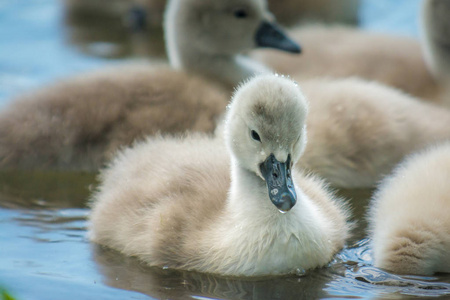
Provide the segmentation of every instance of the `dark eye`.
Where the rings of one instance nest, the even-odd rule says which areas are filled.
[[[248,15],[247,11],[244,9],[238,9],[234,11],[234,16],[237,18],[246,18]]]
[[[259,135],[256,131],[252,130],[251,131],[251,137],[255,140],[261,142],[260,136]]]

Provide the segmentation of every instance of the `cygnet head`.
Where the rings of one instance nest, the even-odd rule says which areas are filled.
[[[209,55],[234,55],[258,47],[268,47],[277,48],[285,51],[299,53],[301,48],[287,37],[276,25],[273,17],[268,10],[265,0],[227,0],[223,1],[213,0],[170,0],[166,10],[165,21],[165,27],[167,46],[171,60],[176,48],[192,48],[199,52]]]
[[[441,79],[450,79],[450,1],[446,0],[424,0],[422,6],[422,34],[425,41],[423,45],[427,62],[431,68],[435,76]]]
[[[260,177],[266,182],[270,199],[279,210],[284,212],[288,211],[295,205],[297,197],[292,179],[291,170],[294,162],[299,159],[305,148],[306,142],[306,128],[305,124],[308,110],[308,104],[298,85],[289,79],[276,75],[262,75],[253,78],[239,87],[236,92],[229,107],[225,129],[226,142],[235,163],[239,167],[255,174]]]

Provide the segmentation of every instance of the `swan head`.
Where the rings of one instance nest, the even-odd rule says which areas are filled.
[[[421,33],[425,43],[421,43],[424,49],[426,61],[435,76],[439,79],[450,80],[450,1],[442,0],[425,0],[422,4],[421,27]]]
[[[300,53],[300,47],[294,42],[275,24],[274,19],[268,10],[265,0],[228,0],[224,1],[210,0],[171,0],[167,7],[164,26],[169,50],[171,39],[183,40],[183,47],[193,47],[199,52],[214,55],[234,55],[258,47],[271,47],[290,52]]]
[[[308,108],[307,102],[298,85],[289,79],[281,76],[269,74],[255,77],[241,85],[235,93],[228,110],[225,128],[225,139],[229,150],[235,162],[239,167],[255,174],[266,182],[270,199],[281,212],[287,212],[295,205],[297,198],[292,178],[292,166],[299,159],[305,148],[306,142],[306,120]]]

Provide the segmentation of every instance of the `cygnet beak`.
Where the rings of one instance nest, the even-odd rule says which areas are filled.
[[[289,154],[287,161],[284,163],[278,161],[272,153],[260,166],[260,170],[264,178],[265,178],[268,189],[270,199],[275,206],[283,213],[288,212],[296,203],[297,196],[295,190],[292,179],[291,172],[291,159]]]
[[[301,49],[299,45],[288,37],[281,28],[278,27],[275,23],[271,23],[267,21],[263,21],[259,27],[257,31],[255,39],[258,47],[266,47],[273,48],[293,53],[301,53]]]

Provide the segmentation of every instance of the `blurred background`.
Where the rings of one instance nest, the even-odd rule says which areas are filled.
[[[163,11],[166,0],[12,0],[0,0],[0,108],[13,97],[23,92],[68,75],[110,64],[139,59],[148,60],[166,60],[161,24]],[[343,23],[352,26],[358,26],[362,29],[418,37],[417,22],[420,0],[300,0],[296,1],[280,0],[269,0],[269,6],[281,24],[286,27],[307,22]]]
[[[88,210],[85,204],[96,183],[95,174],[62,172],[0,172],[0,299],[7,299],[1,288],[6,288],[20,299],[67,299],[69,294],[79,299],[146,299],[159,298],[182,299],[282,299],[353,298],[389,299],[410,295],[417,297],[444,296],[450,289],[450,277],[403,277],[392,275],[371,266],[370,248],[365,235],[365,210],[372,190],[338,191],[353,203],[355,219],[359,221],[359,228],[348,245],[326,269],[316,270],[307,276],[258,280],[247,280],[146,267],[134,259],[89,243],[86,234]],[[167,61],[161,24],[166,0],[0,0],[0,110],[16,96],[73,74],[130,61]],[[303,23],[316,22],[343,24],[366,30],[419,38],[418,19],[420,0],[268,0],[270,8],[282,25],[287,28]]]
[[[326,269],[314,272],[309,276],[259,280],[244,280],[145,267],[134,259],[89,243],[86,233],[88,209],[84,205],[95,184],[95,174],[52,172],[21,172],[0,173],[0,300],[5,287],[23,299],[67,299],[67,295],[76,295],[76,299],[152,299],[149,297],[177,299],[245,298],[262,299],[297,299],[302,295],[304,299],[331,298],[366,298],[379,299],[412,295],[416,297],[441,296],[450,289],[450,277],[422,277],[408,278],[391,275],[371,266],[370,249],[365,234],[365,209],[371,194],[371,190],[339,191],[342,195],[357,203],[353,212],[361,228],[349,244]],[[130,61],[167,61],[161,24],[165,0],[0,0],[0,110],[16,96],[73,74]],[[269,6],[281,24],[287,28],[301,23],[316,22],[345,24],[367,30],[419,38],[418,17],[420,0],[268,0]]]

